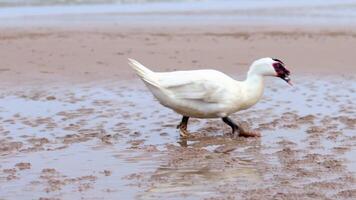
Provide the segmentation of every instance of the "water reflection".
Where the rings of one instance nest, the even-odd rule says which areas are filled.
[[[238,185],[242,188],[246,188],[246,185],[255,185],[263,180],[263,174],[260,170],[259,165],[264,165],[264,157],[261,153],[261,139],[250,139],[244,138],[234,139],[228,136],[217,136],[213,134],[216,132],[204,133],[200,133],[196,132],[192,138],[179,139],[180,146],[167,146],[168,155],[165,155],[166,161],[158,168],[153,172],[148,181],[152,184],[140,197],[143,199],[168,198],[173,199],[179,199],[187,195],[191,198],[196,199],[218,194],[217,188],[221,187],[226,184],[231,184]]]

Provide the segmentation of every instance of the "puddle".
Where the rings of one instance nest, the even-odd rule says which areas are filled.
[[[298,194],[298,198],[355,198],[356,189],[354,176],[356,172],[356,149],[355,114],[356,110],[355,79],[342,77],[327,77],[317,80],[311,76],[296,81],[296,86],[292,88],[277,81],[268,81],[264,99],[253,108],[233,115],[233,119],[262,132],[262,138],[230,138],[227,134],[231,129],[219,120],[190,120],[189,129],[195,137],[185,140],[180,139],[176,126],[180,120],[180,116],[159,105],[140,82],[126,86],[121,83],[109,83],[78,85],[70,87],[46,86],[39,88],[12,88],[0,92],[0,197],[6,199],[18,198],[22,199],[57,198],[112,199],[118,196],[128,199],[136,198],[141,199],[201,199],[206,197],[231,198],[238,196],[242,198],[280,198],[284,195],[292,196]]]

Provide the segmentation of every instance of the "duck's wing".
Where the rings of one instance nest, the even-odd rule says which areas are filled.
[[[229,89],[231,89],[231,84],[233,84],[233,79],[222,73],[214,70],[197,70],[195,71],[184,71],[164,73],[157,73],[157,80],[160,87],[166,91],[170,95],[176,99],[195,100],[204,102],[209,103],[218,103],[224,100],[224,96],[229,95]]]
[[[236,95],[236,93],[232,94],[231,91],[236,91],[236,81],[223,73],[215,70],[199,70],[187,71],[165,72],[158,73],[150,70],[138,62],[132,59],[129,59],[130,66],[135,70],[137,75],[150,87],[156,91],[156,95],[160,93],[161,94],[167,95],[175,99],[195,100],[210,103],[218,103],[228,99],[232,95]]]

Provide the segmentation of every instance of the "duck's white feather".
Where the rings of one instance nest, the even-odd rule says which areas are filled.
[[[137,74],[145,83],[154,95],[160,102],[163,105],[170,108],[183,115],[192,117],[205,118],[224,117],[239,110],[247,108],[255,104],[260,96],[261,91],[257,91],[255,97],[250,97],[255,99],[245,99],[248,97],[245,90],[248,89],[243,83],[235,80],[221,72],[214,70],[198,70],[186,71],[164,72],[154,72],[145,67],[133,59],[129,59],[130,66],[135,70]],[[254,92],[251,90],[250,94]]]
[[[157,81],[157,79],[155,73],[138,62],[136,60],[132,59],[129,58],[129,65],[134,69],[136,73],[142,80],[151,85],[156,87],[160,87]]]
[[[160,86],[171,93],[171,95],[178,99],[197,100],[208,103],[217,103],[221,101],[221,97],[226,91],[226,82],[230,83],[234,80],[222,73],[214,70],[195,70],[193,71],[182,71],[172,72],[156,73],[158,80]]]

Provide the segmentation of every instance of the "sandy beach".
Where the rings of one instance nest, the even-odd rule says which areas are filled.
[[[191,69],[192,65],[195,69],[212,68],[237,76],[244,78],[250,64],[257,58],[269,56],[278,56],[286,62],[294,74],[301,75],[311,74],[320,75],[349,75],[355,72],[354,59],[353,57],[356,37],[356,30],[352,28],[322,27],[318,28],[306,27],[271,26],[267,27],[257,25],[253,26],[236,25],[226,26],[206,26],[198,27],[189,25],[185,26],[150,26],[146,25],[136,26],[125,25],[113,27],[103,26],[97,27],[67,27],[1,28],[1,46],[2,64],[0,77],[3,82],[16,83],[21,80],[22,83],[40,84],[49,82],[77,82],[99,80],[112,80],[135,79],[134,74],[127,64],[127,58],[134,58],[159,71]]]
[[[169,19],[152,23],[136,19],[148,18],[157,19],[150,13],[123,15],[137,15],[133,24],[123,20],[113,23],[104,20],[115,14],[93,15],[86,21],[78,20],[70,23],[71,14],[46,18],[0,18],[4,23],[0,28],[0,199],[219,199],[356,199],[356,168],[356,117],[355,72],[356,26],[335,24],[276,24],[227,22],[195,23],[170,23]],[[186,139],[180,138],[176,127],[180,119],[179,115],[160,105],[128,66],[126,58],[134,58],[156,71],[165,71],[212,68],[223,72],[237,79],[243,80],[252,61],[265,56],[276,57],[284,61],[292,73],[293,88],[278,79],[269,77],[263,100],[251,109],[235,114],[231,117],[246,127],[262,132],[262,138],[231,138],[228,134],[231,129],[218,119],[211,120],[191,119],[189,128],[195,137]],[[81,14],[74,19],[85,19],[87,15]]]

